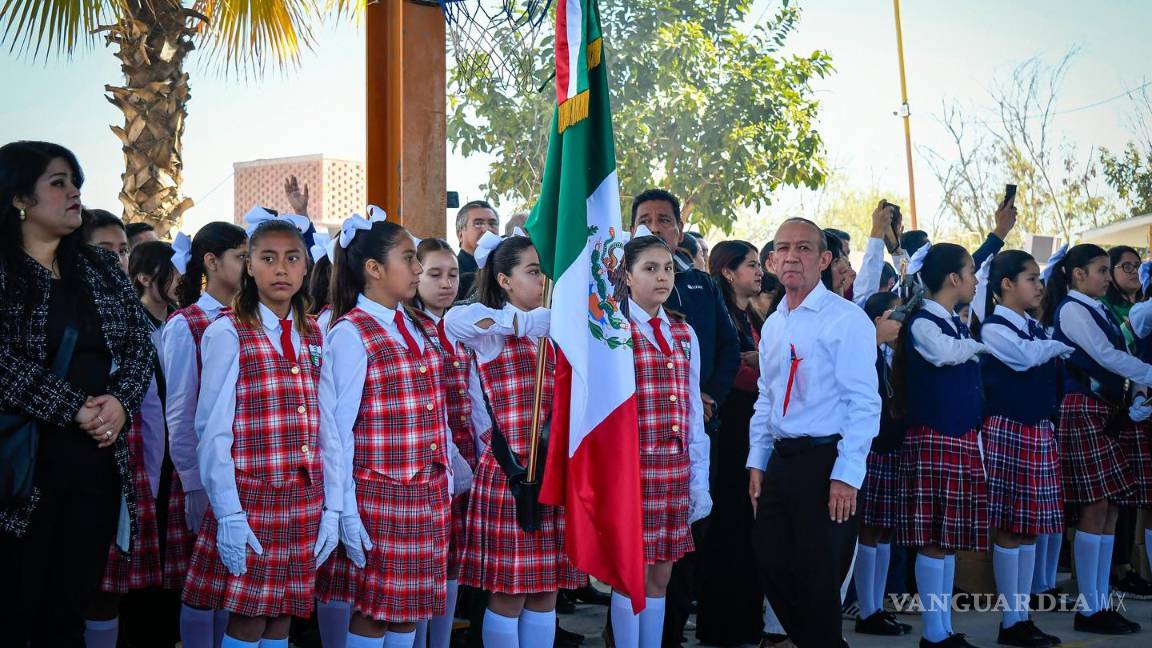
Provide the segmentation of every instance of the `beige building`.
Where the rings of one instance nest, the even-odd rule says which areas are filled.
[[[309,189],[309,216],[319,229],[338,230],[343,219],[353,213],[362,213],[366,206],[365,167],[363,162],[338,159],[319,154],[301,156],[234,162],[234,222],[240,223],[245,213],[255,204],[274,209],[281,213],[291,212],[284,190],[285,180],[291,175],[296,175],[302,189],[306,184]]]

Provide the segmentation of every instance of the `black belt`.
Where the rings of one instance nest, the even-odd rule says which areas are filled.
[[[825,436],[808,436],[777,439],[774,444],[774,451],[779,452],[784,456],[790,456],[802,453],[808,450],[819,447],[837,444],[842,438],[840,434],[834,434]]]

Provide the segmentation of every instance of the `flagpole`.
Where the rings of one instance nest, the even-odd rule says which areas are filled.
[[[539,436],[541,425],[541,414],[544,382],[547,362],[546,354],[549,341],[548,336],[542,336],[538,342],[534,395],[526,479],[526,483],[535,483],[537,479],[537,471],[539,440]],[[544,307],[550,307],[552,284],[550,277],[545,277],[544,288]]]
[[[905,141],[911,224],[912,228],[916,229],[918,225],[913,166],[913,156],[910,126],[910,115],[905,68],[901,18],[899,0],[893,0],[895,17],[897,53],[898,57],[900,86],[902,103],[898,115],[902,118]]]

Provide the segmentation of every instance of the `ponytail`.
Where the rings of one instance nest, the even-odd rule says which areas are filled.
[[[1045,292],[1042,305],[1041,323],[1045,326],[1052,326],[1057,308],[1070,291],[1072,270],[1086,267],[1096,259],[1107,255],[1106,251],[1099,246],[1092,244],[1079,244],[1069,249],[1067,253],[1060,261],[1053,265],[1051,274],[1045,286]]]
[[[180,307],[187,307],[196,303],[200,297],[207,278],[204,263],[204,255],[211,254],[220,257],[226,252],[243,244],[248,239],[244,229],[234,224],[218,221],[209,223],[199,230],[192,241],[191,254],[186,270],[177,288],[178,303]]]
[[[369,229],[356,231],[355,236],[347,247],[337,244],[335,248],[335,257],[332,262],[329,296],[333,324],[355,307],[359,296],[366,288],[365,263],[371,259],[382,264],[386,263],[388,254],[407,233],[403,227],[391,221],[375,221]]]
[[[317,315],[330,304],[329,292],[331,281],[331,274],[332,264],[329,257],[325,256],[313,264],[308,283],[308,289],[311,306],[308,314]]]

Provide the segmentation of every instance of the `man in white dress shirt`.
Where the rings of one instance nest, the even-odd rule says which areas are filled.
[[[775,313],[764,323],[759,348],[760,365],[759,396],[750,427],[749,492],[757,516],[753,536],[758,565],[768,599],[792,641],[801,648],[841,646],[840,587],[852,557],[857,533],[856,496],[866,471],[866,459],[872,439],[878,432],[881,407],[875,370],[876,352],[874,328],[861,308],[825,289],[819,277],[832,260],[823,231],[809,220],[797,218],[786,220],[775,233],[773,258],[786,295]]]

